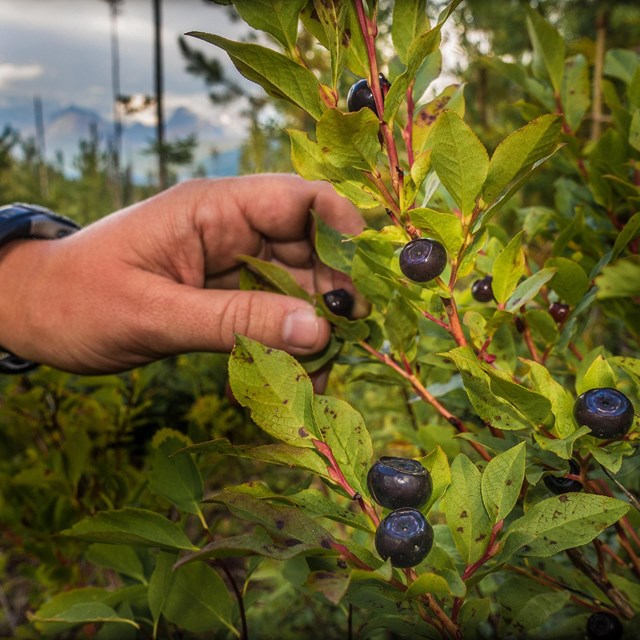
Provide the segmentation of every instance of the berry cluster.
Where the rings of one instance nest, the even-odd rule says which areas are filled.
[[[419,564],[429,553],[433,545],[434,536],[433,529],[419,509],[427,503],[432,493],[432,481],[428,470],[416,460],[404,458],[386,456],[379,459],[370,469],[367,476],[367,485],[371,496],[379,505],[393,510],[380,523],[377,529],[375,539],[376,550],[384,560],[390,559],[393,566],[400,568],[408,568]]]

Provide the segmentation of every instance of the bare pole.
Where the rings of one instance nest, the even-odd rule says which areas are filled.
[[[165,142],[165,131],[163,97],[164,90],[163,75],[162,46],[161,34],[162,24],[162,0],[153,0],[154,22],[154,32],[155,50],[154,71],[156,102],[156,116],[157,122],[156,127],[157,131],[156,140],[158,156],[158,163],[159,185],[160,189],[165,189],[168,185],[168,179],[166,163]]]
[[[35,120],[36,142],[38,153],[38,166],[41,197],[47,197],[48,193],[48,174],[46,164],[46,157],[45,134],[42,100],[39,96],[34,96],[34,108]]]
[[[112,156],[114,179],[114,187],[115,203],[117,207],[122,206],[122,198],[121,177],[120,173],[122,152],[122,121],[119,103],[121,93],[120,84],[120,69],[119,42],[117,26],[117,21],[119,9],[119,5],[123,0],[108,0],[110,8],[111,26],[111,60],[112,82],[113,117],[113,133],[114,137],[113,142]]]

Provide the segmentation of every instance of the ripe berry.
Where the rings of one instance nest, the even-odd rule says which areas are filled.
[[[569,314],[570,310],[569,305],[556,302],[549,305],[548,311],[557,324],[561,324],[565,321]]]
[[[354,112],[366,107],[370,109],[377,115],[378,115],[372,90],[368,84],[366,79],[361,79],[352,85],[347,96],[347,107],[349,112]],[[383,74],[379,74],[380,85],[383,97],[385,96],[391,86],[389,82]]]
[[[579,481],[564,477],[559,477],[552,475],[546,475],[543,479],[544,482],[549,491],[556,495],[572,492],[578,492],[582,490],[582,485]],[[575,460],[571,459],[569,462],[570,472],[573,475],[580,475],[580,470],[579,466]]]
[[[473,298],[479,302],[488,302],[492,300],[494,296],[492,288],[492,276],[489,275],[481,279],[477,280],[472,284],[471,291]]]
[[[574,405],[574,417],[579,426],[587,426],[595,437],[603,439],[610,439],[622,437],[631,427],[634,417],[634,411],[633,406],[629,400],[624,394],[613,388],[596,388],[588,391],[579,396]]]
[[[398,457],[382,456],[370,469],[367,476],[367,485],[370,495],[379,505],[391,509],[397,509],[401,507],[408,507],[419,508],[425,505],[431,496],[432,490],[432,481],[429,472],[421,463],[416,460]]]
[[[400,255],[400,270],[410,279],[417,282],[427,282],[437,277],[444,271],[447,261],[447,254],[443,245],[439,242],[435,240],[426,238],[421,238],[411,241],[404,246]]]
[[[619,619],[615,616],[607,612],[596,612],[589,617],[587,623],[587,635],[590,640],[620,640],[623,636],[623,627]]]
[[[413,567],[418,564],[427,556],[433,545],[434,534],[432,528],[421,512],[411,508],[402,508],[393,511],[379,524],[375,537],[375,544],[378,554],[385,560],[390,559],[393,566],[401,568]]]
[[[323,297],[325,303],[329,310],[336,315],[343,316],[350,319],[354,304],[354,299],[351,293],[350,293],[344,289],[335,289],[324,294]]]

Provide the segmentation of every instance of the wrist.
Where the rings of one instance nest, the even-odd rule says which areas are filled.
[[[36,363],[28,359],[38,351],[36,340],[38,332],[33,330],[33,318],[42,312],[33,303],[39,297],[35,292],[47,279],[44,268],[44,258],[52,245],[47,240],[61,238],[74,232],[79,228],[74,222],[40,207],[19,204],[0,207],[0,295],[0,373],[21,373],[35,368]]]

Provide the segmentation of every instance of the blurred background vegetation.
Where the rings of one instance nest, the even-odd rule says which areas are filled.
[[[166,360],[119,376],[81,377],[43,368],[27,376],[0,380],[0,638],[35,637],[26,616],[50,595],[72,587],[109,584],[118,579],[114,572],[83,561],[80,546],[51,536],[99,509],[135,505],[171,511],[146,489],[149,442],[156,431],[165,426],[181,430],[195,442],[225,435],[234,443],[259,442],[264,437],[226,397],[226,355],[194,354]],[[528,120],[522,87],[502,72],[500,62],[529,64],[532,55],[525,25],[525,6],[536,8],[564,33],[570,50],[584,55],[591,67],[601,63],[604,49],[615,47],[640,51],[640,5],[636,1],[586,0],[467,0],[453,16],[450,51],[455,58],[444,61],[454,82],[464,83],[468,122],[491,151],[504,136]],[[150,147],[167,167],[165,181],[157,175],[149,184],[135,184],[129,167],[121,167],[111,147],[90,133],[80,145],[73,161],[78,174],[67,176],[61,163],[45,161],[35,139],[26,139],[7,126],[0,134],[0,202],[35,202],[87,224],[123,206],[149,196],[177,179],[176,167],[193,176],[202,174],[191,162],[189,139],[170,144],[157,139]],[[198,53],[185,38],[181,42],[187,72],[199,76],[215,104],[248,98],[247,133],[241,150],[240,173],[292,170],[286,128],[311,129],[298,110],[260,94],[246,95],[233,78],[225,76],[221,64]],[[331,393],[351,400],[362,410],[378,451],[417,456],[431,445],[425,429],[422,441],[412,436],[423,419],[397,391],[387,394],[378,375],[375,388],[370,381],[375,375],[336,367]],[[237,459],[222,466],[214,455],[206,465],[208,490],[258,477],[278,491],[306,481],[294,473]],[[539,174],[511,203],[510,208],[541,204],[552,206],[556,173],[553,165]],[[304,628],[322,628],[328,635],[327,620],[316,600],[313,605],[286,620],[264,619],[265,631],[299,623]],[[594,139],[612,117],[594,85],[591,115],[577,133],[585,144]],[[328,57],[303,35],[299,43],[315,73],[327,73]],[[381,23],[391,10],[392,1],[380,1]],[[219,511],[217,531],[232,526]],[[443,2],[432,2],[429,11],[434,18]],[[344,77],[343,97],[354,79]],[[295,585],[295,565],[287,567]],[[383,60],[383,69],[392,77],[392,69]],[[285,599],[286,591],[269,597]],[[258,37],[247,30],[244,39]]]

